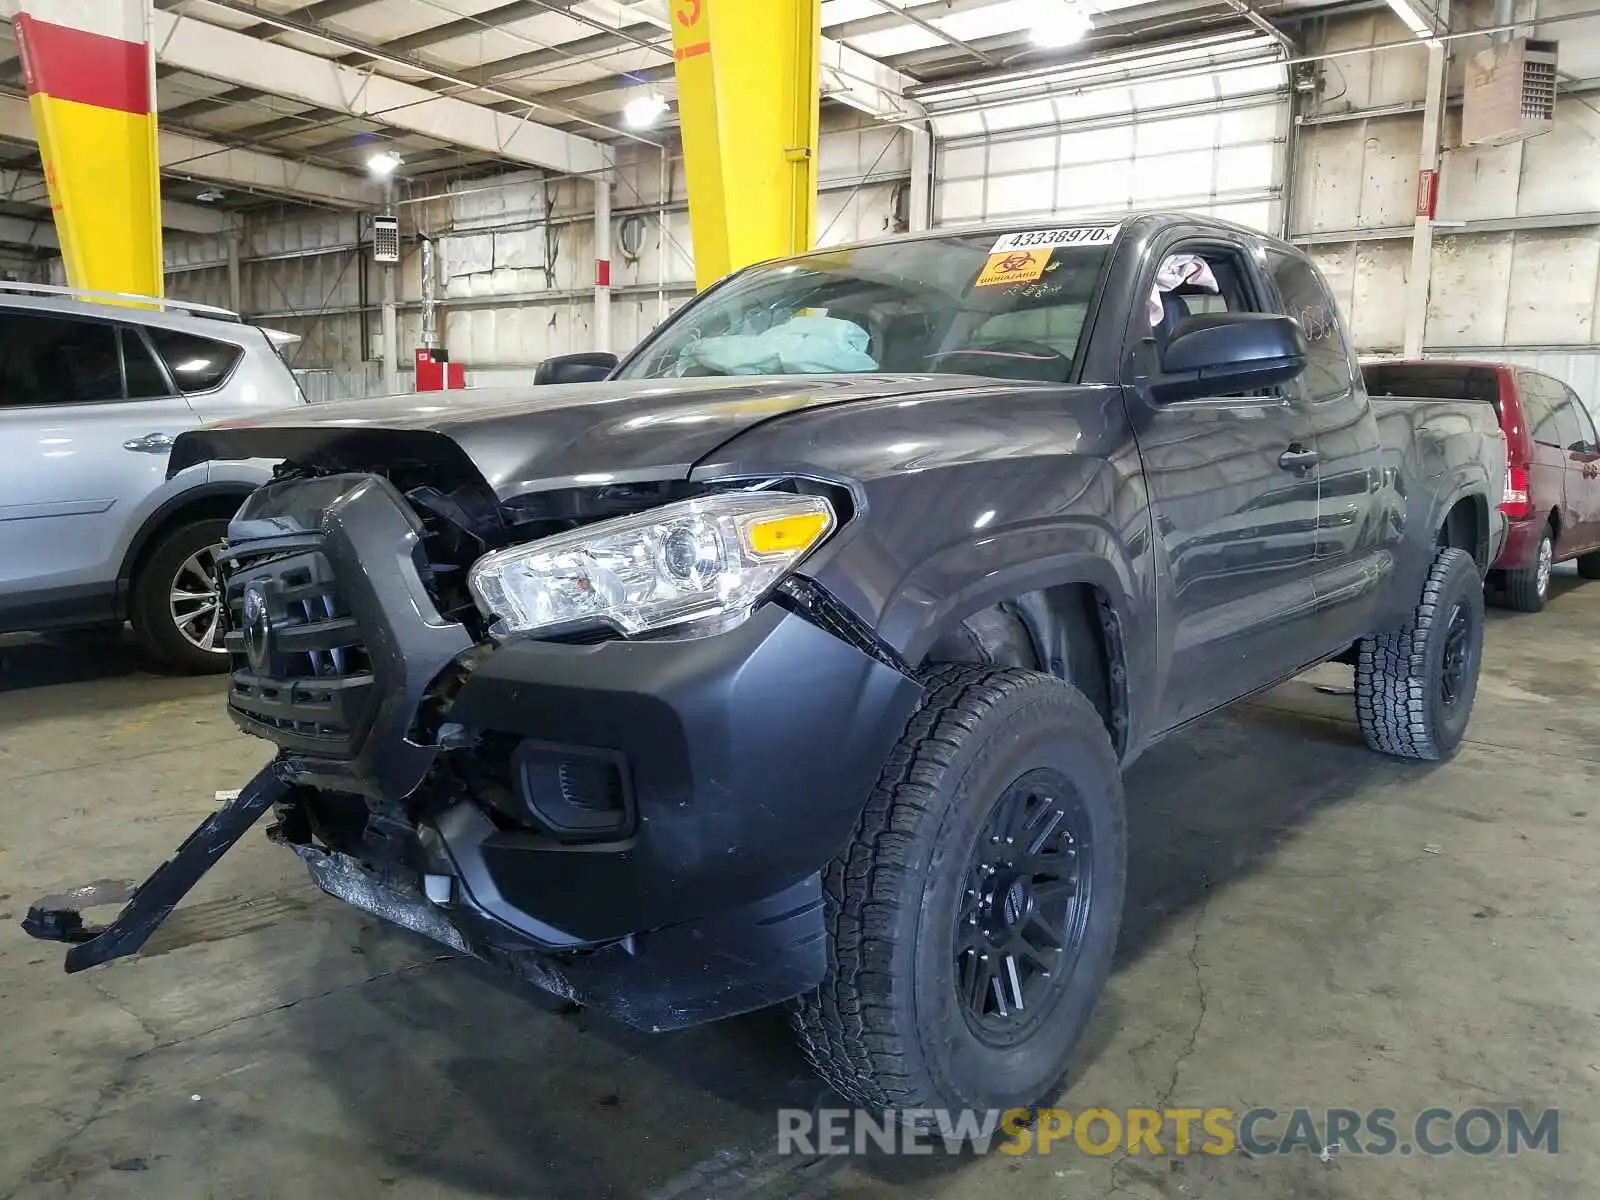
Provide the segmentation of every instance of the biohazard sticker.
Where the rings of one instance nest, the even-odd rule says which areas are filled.
[[[992,248],[991,254],[997,255],[1002,253],[1040,248],[1052,249],[1081,246],[1106,246],[1112,244],[1120,231],[1120,225],[1071,227],[1009,234],[1000,237]]]
[[[975,287],[987,287],[1037,281],[1042,277],[1049,263],[1052,253],[1050,249],[1016,251],[991,254],[976,281]]]

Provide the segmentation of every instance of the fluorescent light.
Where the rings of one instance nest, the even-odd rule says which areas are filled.
[[[366,164],[370,174],[380,178],[386,178],[392,175],[402,163],[400,156],[392,151],[379,151],[369,157]]]
[[[1427,38],[1436,34],[1434,22],[1421,10],[1415,0],[1388,0],[1391,7],[1415,36]]]
[[[629,127],[637,129],[649,128],[655,125],[666,111],[668,104],[664,96],[654,92],[638,95],[626,104],[624,110],[624,120]]]
[[[1093,31],[1092,21],[1081,0],[1040,0],[1030,33],[1031,39],[1035,45],[1045,48],[1062,48],[1076,43]]]

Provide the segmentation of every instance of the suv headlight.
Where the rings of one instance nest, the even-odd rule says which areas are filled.
[[[525,633],[596,624],[610,625],[627,636],[702,620],[738,621],[746,618],[767,592],[835,529],[836,517],[826,498],[775,492],[742,492],[713,495],[668,505],[483,555],[470,570],[468,583],[477,605],[500,633]]]

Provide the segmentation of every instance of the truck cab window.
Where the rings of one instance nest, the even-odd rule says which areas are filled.
[[[1299,324],[1308,344],[1307,368],[1300,382],[1307,400],[1317,402],[1346,398],[1351,394],[1352,363],[1340,324],[1336,305],[1315,268],[1306,260],[1273,250],[1267,252],[1270,269],[1285,313]]]
[[[1150,289],[1149,314],[1158,352],[1162,352],[1183,321],[1192,316],[1218,313],[1254,311],[1240,269],[1232,255],[1197,247],[1180,247],[1167,254],[1157,269]]]

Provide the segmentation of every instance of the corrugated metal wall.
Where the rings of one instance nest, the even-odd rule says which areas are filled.
[[[434,240],[439,332],[452,360],[467,364],[469,384],[530,381],[536,365],[550,355],[597,348],[593,329],[595,269],[592,184],[578,179],[551,179],[533,170],[455,186],[447,198],[400,204],[405,254],[397,269],[402,385],[409,380],[412,351],[422,345],[421,237]],[[381,266],[370,263],[362,246],[360,217],[330,215],[324,219],[251,221],[241,242],[241,309],[258,321],[302,335],[294,360],[309,394],[321,399],[381,391]],[[611,350],[626,351],[693,294],[694,270],[682,162],[646,148],[624,147],[613,187]],[[869,125],[847,114],[828,121],[819,150],[818,235],[825,246],[901,229],[910,168],[908,140],[897,128]],[[227,242],[221,238],[168,236],[169,295],[227,306]]]
[[[1401,346],[1426,63],[1422,46],[1337,57],[1318,64],[1319,90],[1301,101],[1292,125],[1287,72],[1273,63],[1231,62],[1218,69],[1058,84],[1014,103],[980,99],[939,113],[934,198],[936,224],[1097,217],[1155,205],[1205,211],[1289,235],[1308,245],[1330,278],[1362,353],[1392,353]],[[1426,344],[1430,353],[1535,361],[1592,397],[1600,396],[1600,154],[1600,91],[1562,98],[1555,132],[1510,147],[1446,151],[1439,217],[1476,225],[1437,229]],[[448,199],[403,207],[405,230],[437,239],[443,343],[475,383],[527,380],[544,356],[594,347],[592,192],[582,180],[549,181],[530,171],[489,192],[465,184]],[[243,309],[304,336],[296,361],[313,388],[338,396],[376,387],[381,269],[363,262],[355,216],[253,222],[241,246]],[[646,150],[624,150],[614,190],[612,348],[625,351],[692,292],[692,255],[681,164]],[[822,140],[819,232],[826,245],[901,228],[911,165],[905,134],[849,116],[830,118]],[[226,246],[219,238],[168,238],[172,294],[227,304]],[[1312,49],[1336,52],[1407,40],[1403,27],[1385,10],[1328,21],[1308,31]],[[1600,20],[1586,18],[1542,31],[1561,40],[1561,69],[1585,88],[1600,80]],[[420,259],[414,239],[399,270],[402,369],[420,340]],[[1543,16],[1583,10],[1593,0],[1539,0]],[[1493,0],[1468,0],[1462,20],[1487,24]],[[1446,117],[1446,143],[1455,139],[1459,108]]]
[[[1600,78],[1600,18],[1554,24],[1534,32],[1560,41],[1560,69],[1575,92],[1559,99],[1554,131],[1511,145],[1491,148],[1459,147],[1460,103],[1447,107],[1425,344],[1427,353],[1453,357],[1486,357],[1536,365],[1567,380],[1595,405],[1600,394],[1600,157],[1595,152],[1600,128],[1595,81]],[[1418,48],[1334,58],[1321,65],[1322,92],[1302,107],[1291,210],[1292,235],[1307,244],[1330,279],[1364,353],[1393,353],[1402,347],[1426,77],[1426,50]],[[1334,52],[1400,40],[1405,28],[1385,12],[1329,22],[1313,39],[1312,49]],[[1457,24],[1485,26],[1494,15],[1490,0],[1455,5]],[[1594,9],[1587,0],[1540,0],[1537,13],[1544,18]],[[1459,95],[1466,56],[1487,43],[1459,43],[1450,90]]]

